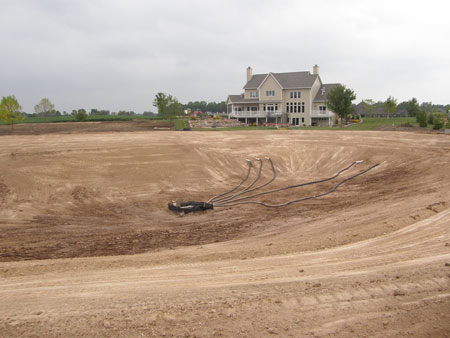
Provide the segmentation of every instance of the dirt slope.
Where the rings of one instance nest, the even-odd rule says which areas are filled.
[[[285,131],[225,132],[161,132],[55,134],[45,135],[2,136],[0,148],[0,298],[5,306],[0,307],[0,330],[3,336],[154,336],[207,337],[211,336],[362,337],[450,337],[450,156],[450,136],[394,132],[326,132]],[[277,209],[249,206],[218,208],[206,213],[182,216],[167,212],[167,202],[176,198],[205,200],[236,185],[246,172],[245,158],[271,156],[279,173],[273,187],[331,176],[354,160],[365,160],[355,171],[380,162],[374,170],[347,183],[326,197]],[[286,191],[266,200],[280,202],[329,189],[334,181],[312,187]],[[263,179],[268,181],[271,172],[265,170]]]

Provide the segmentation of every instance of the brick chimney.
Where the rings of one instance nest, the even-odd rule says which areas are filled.
[[[252,68],[249,66],[247,69],[247,83],[252,77]]]

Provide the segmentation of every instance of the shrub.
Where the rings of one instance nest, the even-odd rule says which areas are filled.
[[[420,127],[427,127],[428,123],[427,120],[427,116],[425,112],[421,111],[416,114],[416,120],[419,124]]]
[[[446,129],[450,129],[450,118],[449,118],[446,125]]]
[[[76,121],[83,121],[87,119],[87,113],[82,110],[80,110],[74,114],[74,117]]]
[[[444,126],[445,122],[443,114],[441,113],[435,112],[437,113],[433,113],[433,129],[436,130],[442,129]]]

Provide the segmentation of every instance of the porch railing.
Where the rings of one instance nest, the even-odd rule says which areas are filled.
[[[316,117],[323,117],[325,118],[334,117],[334,113],[332,111],[328,110],[312,110],[311,112],[311,116],[312,118]]]
[[[262,118],[279,117],[283,114],[282,113],[281,111],[232,111],[229,115],[230,117],[243,118],[247,117],[248,118],[257,118],[255,117]]]

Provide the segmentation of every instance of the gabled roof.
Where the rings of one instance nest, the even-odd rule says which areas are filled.
[[[252,76],[252,77],[246,84],[244,87],[244,89],[257,89],[263,81],[268,75],[269,74],[256,74]]]
[[[257,89],[268,76],[270,74],[275,78],[282,87],[284,89],[307,88],[311,88],[318,77],[318,74],[312,74],[308,71],[301,72],[278,73],[274,73],[264,74],[256,74],[248,81],[244,87],[244,89]]]
[[[257,98],[253,99],[246,99],[244,98],[244,94],[239,94],[241,95],[229,95],[228,98],[229,99],[231,103],[258,103],[259,101],[259,99]]]
[[[313,102],[323,102],[327,101],[327,96],[331,89],[339,85],[339,83],[334,83],[336,84],[323,84],[317,93],[315,98],[314,98]]]

